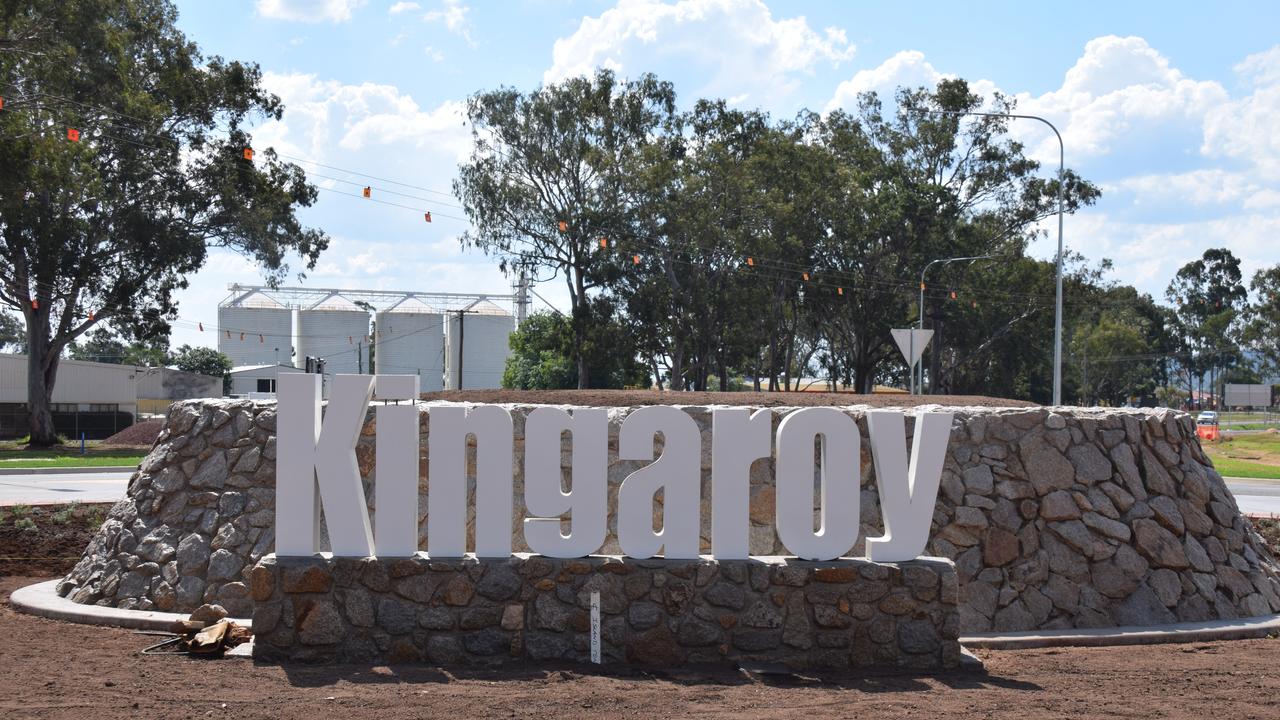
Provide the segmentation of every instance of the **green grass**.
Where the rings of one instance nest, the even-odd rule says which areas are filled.
[[[1219,455],[1211,457],[1215,468],[1222,476],[1261,479],[1273,479],[1280,480],[1280,466],[1267,465],[1240,460]]]
[[[133,466],[138,464],[146,453],[138,448],[103,447],[89,446],[85,455],[81,455],[79,446],[67,446],[33,450],[29,450],[10,443],[0,444],[0,468],[28,469],[35,468],[58,468],[120,466]]]
[[[12,453],[0,453],[0,468],[30,469],[35,468],[64,468],[87,467],[122,466],[135,466],[142,460],[145,455],[135,454],[105,456],[97,455],[49,457],[14,457]]]
[[[1216,469],[1221,475],[1261,479],[1280,479],[1280,434],[1267,433],[1233,435],[1222,441],[1214,443],[1206,441],[1202,446],[1213,462]]]

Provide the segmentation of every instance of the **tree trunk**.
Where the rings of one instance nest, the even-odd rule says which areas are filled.
[[[584,352],[586,331],[589,318],[589,307],[582,270],[575,268],[573,274],[572,300],[573,304],[573,319],[575,346],[575,356],[578,375],[578,389],[589,389],[589,369],[587,359]]]
[[[51,353],[47,323],[47,309],[27,311],[28,359],[27,387],[30,437],[30,445],[38,447],[56,446],[59,442],[53,421],[51,407],[51,398],[58,366],[57,353]]]

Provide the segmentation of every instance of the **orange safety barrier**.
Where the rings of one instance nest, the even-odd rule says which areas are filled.
[[[1205,440],[1218,441],[1220,438],[1219,426],[1215,425],[1197,425],[1197,433],[1200,439]]]

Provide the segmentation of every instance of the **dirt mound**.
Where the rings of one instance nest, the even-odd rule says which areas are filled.
[[[163,420],[146,420],[135,424],[101,441],[100,445],[111,446],[135,446],[150,447],[154,444],[164,424]]]
[[[820,392],[681,392],[641,390],[450,390],[422,394],[422,399],[482,403],[518,403],[561,404],[598,407],[664,405],[735,405],[769,407],[798,406],[832,406],[865,405],[876,407],[911,407],[928,404],[952,406],[1007,407],[1036,407],[1033,402],[981,396],[947,395],[866,394]]]

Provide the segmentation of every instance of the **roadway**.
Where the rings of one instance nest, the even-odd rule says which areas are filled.
[[[124,497],[131,472],[102,472],[98,473],[71,473],[16,475],[0,475],[0,505],[65,503],[73,501],[94,503],[118,501]],[[1240,478],[1227,478],[1228,487],[1235,496],[1242,511],[1247,514],[1280,515],[1280,480],[1263,480]]]
[[[54,473],[28,474],[0,474],[0,506],[23,504],[48,504],[72,502],[91,503],[115,502],[124,498],[132,471]]]

